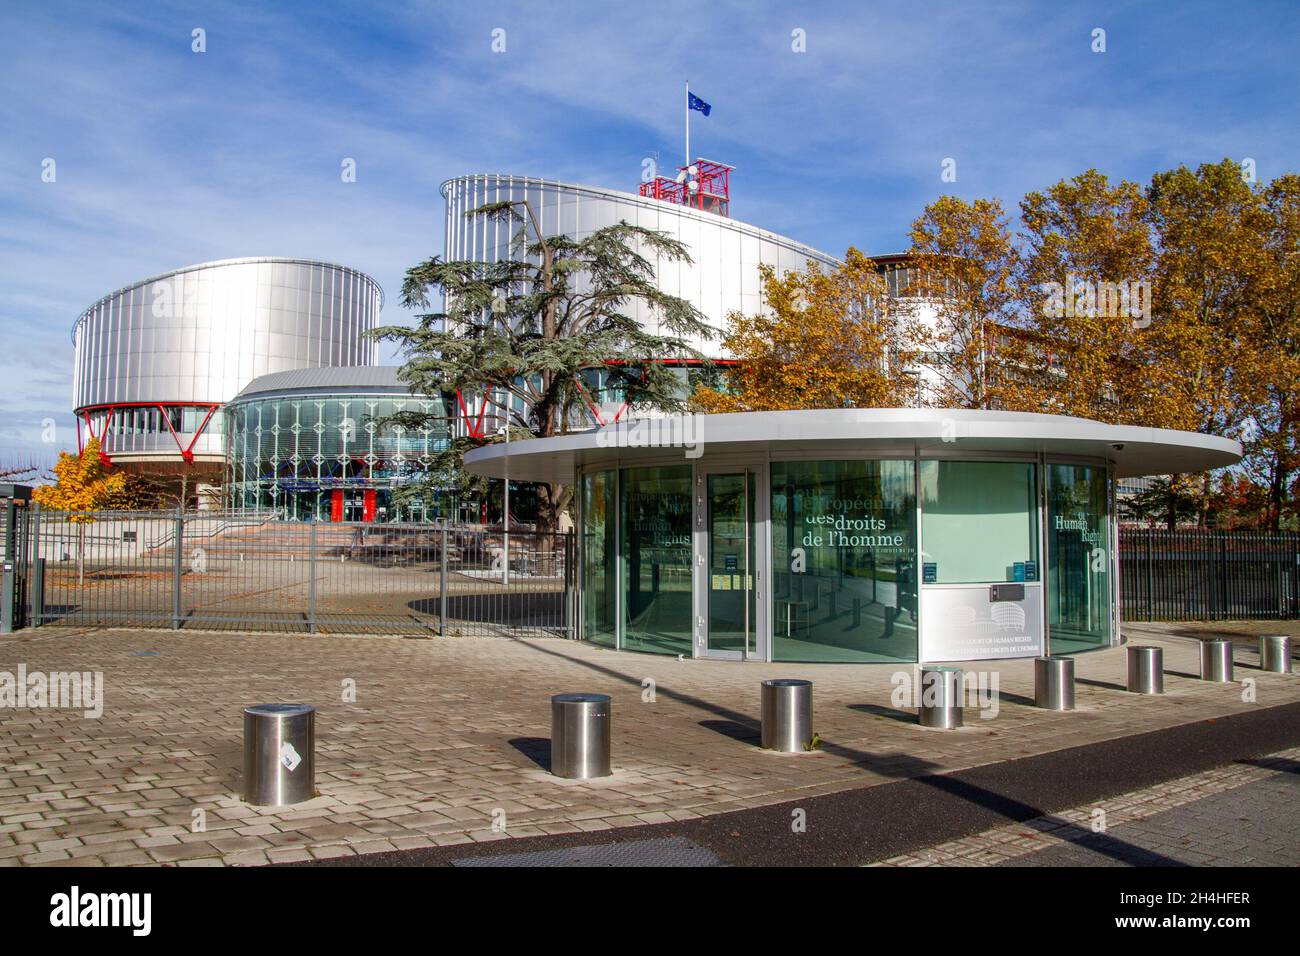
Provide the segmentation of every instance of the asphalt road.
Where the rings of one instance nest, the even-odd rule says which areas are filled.
[[[1290,704],[1000,763],[944,775],[933,775],[682,822],[392,852],[282,865],[291,866],[448,866],[455,860],[677,836],[711,851],[725,863],[735,866],[804,866],[859,865],[955,839],[1011,822],[1031,819],[1234,762],[1247,761],[1300,744],[1300,704]],[[806,813],[806,832],[792,833],[793,812],[800,808]]]

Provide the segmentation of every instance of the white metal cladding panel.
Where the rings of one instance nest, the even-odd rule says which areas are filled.
[[[755,314],[762,306],[758,267],[765,262],[781,272],[804,268],[809,259],[834,266],[836,258],[791,240],[746,224],[672,204],[614,191],[513,176],[479,175],[450,180],[442,186],[447,206],[445,260],[497,261],[509,257],[513,227],[481,217],[467,218],[464,213],[488,202],[529,200],[544,235],[568,234],[580,238],[621,221],[668,233],[686,246],[693,262],[688,264],[650,256],[660,289],[691,301],[717,329],[723,327],[725,317],[731,310]],[[632,304],[632,314],[648,329],[660,331],[654,316],[641,303]],[[704,352],[718,355],[720,344],[716,341],[694,343]]]
[[[294,260],[238,260],[195,266],[133,285],[106,297],[86,311],[75,328],[74,407],[131,402],[225,402],[255,377],[280,370],[323,365],[373,365],[377,346],[362,336],[376,325],[382,291],[369,277],[345,267]]]

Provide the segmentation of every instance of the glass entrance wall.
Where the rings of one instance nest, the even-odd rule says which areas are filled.
[[[1109,646],[1111,639],[1111,551],[1107,471],[1104,467],[1053,463],[1047,468],[1047,506],[1048,620],[1050,648],[1053,653],[1067,653]]]
[[[701,462],[587,471],[579,478],[583,637],[603,646],[664,654],[758,651],[773,661],[902,662],[1013,657],[1005,640],[1013,603],[1023,611],[1025,639],[1040,642],[1042,625],[1050,627],[1052,653],[1069,653],[1109,646],[1114,634],[1110,484],[1106,465],[1054,462],[1041,455],[1035,460],[852,458],[773,461],[732,468]],[[937,646],[920,630],[921,616],[938,621],[970,620],[999,638],[991,654]],[[987,585],[1024,581],[1028,589],[995,599]],[[692,586],[708,588],[697,610]]]
[[[916,661],[917,649],[915,465],[911,459],[876,460],[782,461],[771,464],[771,522],[773,577],[772,651],[773,660],[889,662]]]
[[[625,469],[621,471],[621,516],[619,537],[623,585],[622,648],[664,654],[692,654],[692,537],[691,464],[669,466]]]
[[[346,503],[360,500],[366,491],[384,495],[383,513],[376,512],[370,520],[388,521],[417,520],[416,515],[430,516],[440,502],[409,503],[404,507],[388,502],[388,493],[425,480],[436,466],[437,456],[451,446],[451,418],[446,396],[413,396],[403,387],[400,393],[313,392],[287,395],[268,394],[234,399],[223,410],[227,465],[227,492],[232,510],[276,513],[289,520],[331,521],[333,492],[343,491]],[[401,412],[433,416],[417,428],[405,427],[389,420]],[[346,520],[363,520],[360,505],[348,511]]]
[[[707,511],[707,555],[705,559],[708,584],[707,646],[710,651],[739,655],[754,651],[754,629],[757,619],[755,579],[755,484],[752,470],[733,473],[709,473],[706,482],[705,507]]]
[[[617,582],[616,501],[617,473],[612,470],[583,475],[581,507],[582,516],[583,636],[594,643],[611,647],[616,645]]]

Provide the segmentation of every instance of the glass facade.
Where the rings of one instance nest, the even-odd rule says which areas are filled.
[[[776,462],[771,465],[771,519],[773,579],[773,659],[796,661],[915,661],[917,652],[917,606],[914,562],[916,517],[913,460]]]
[[[925,460],[920,465],[920,492],[922,500],[922,584],[967,584],[1035,581],[1039,578],[1035,463],[1029,462],[958,460]]]
[[[433,456],[449,447],[450,436],[446,402],[441,398],[403,394],[312,394],[262,397],[235,402],[225,408],[229,492],[233,509],[272,512],[296,520],[419,521],[437,517],[430,504],[402,505],[393,500],[392,491],[403,484],[423,479],[432,465]],[[416,411],[440,416],[419,430],[391,424],[381,426],[379,421],[400,411]]]
[[[667,654],[692,654],[692,552],[691,465],[676,465],[663,467],[626,469],[621,472],[621,515],[619,541],[623,578],[622,648]]]
[[[756,612],[754,526],[755,484],[753,472],[711,473],[706,479],[707,539],[708,553],[705,560],[707,570],[708,646],[710,650],[741,654],[752,650]]]
[[[1110,491],[1107,467],[1019,459],[811,458],[734,465],[699,463],[586,472],[580,479],[583,635],[594,643],[643,652],[783,661],[891,663],[1024,655],[1038,653],[1044,622],[1050,629],[1052,653],[1068,653],[1110,646],[1113,637]],[[962,622],[1001,648],[972,658],[944,656],[953,627]],[[1030,584],[991,594],[990,584]],[[1040,477],[1046,490],[1046,509],[1040,509]],[[1013,617],[1024,634],[1010,634]]]
[[[615,565],[617,553],[616,530],[617,472],[605,471],[585,475],[582,480],[582,564],[584,580],[583,599],[583,634],[586,639],[611,648],[616,644],[617,576]]]
[[[1103,467],[1067,464],[1049,464],[1047,471],[1047,503],[1048,619],[1052,653],[1066,653],[1109,645],[1111,637],[1111,550],[1107,474]]]

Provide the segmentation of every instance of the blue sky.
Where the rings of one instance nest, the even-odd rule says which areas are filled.
[[[838,254],[852,243],[870,254],[900,250],[913,217],[941,193],[999,197],[1011,209],[1024,193],[1094,166],[1110,175],[1145,182],[1157,168],[1250,156],[1263,180],[1300,168],[1300,3],[653,3],[312,3],[69,3],[4,0],[0,13],[0,360],[0,462],[32,456],[51,461],[56,448],[73,446],[70,324],[97,297],[145,276],[209,259],[269,255],[305,256],[353,265],[376,277],[388,292],[385,321],[405,321],[396,298],[403,270],[442,248],[440,181],[470,172],[509,172],[634,190],[647,155],[674,166],[682,153],[682,81],[714,106],[711,117],[692,119],[693,152],[735,164],[732,215]],[[357,183],[341,182],[340,162],[356,159]],[[191,30],[206,30],[207,53],[191,52]],[[957,182],[941,181],[941,163],[956,159]],[[56,442],[41,443],[41,422],[57,422]],[[1093,29],[1105,29],[1106,52],[1091,52]],[[46,157],[57,162],[57,182],[41,182]],[[805,31],[806,53],[791,50],[795,29]],[[497,28],[505,31],[505,53],[491,50]]]

